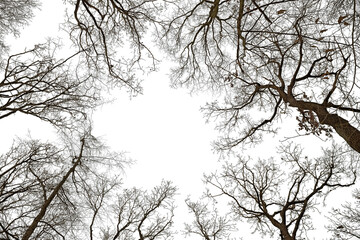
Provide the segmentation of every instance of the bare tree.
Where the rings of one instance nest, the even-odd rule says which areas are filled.
[[[57,127],[64,128],[70,128],[74,122],[82,122],[88,118],[86,114],[99,104],[103,103],[101,95],[101,86],[92,78],[91,73],[83,73],[76,64],[74,67],[74,62],[78,62],[81,51],[67,58],[57,60],[55,56],[59,49],[59,42],[50,40],[45,44],[36,45],[34,48],[8,57],[4,70],[4,77],[0,82],[0,120],[15,113],[22,113],[37,117],[42,120],[47,121]]]
[[[156,60],[151,51],[145,44],[142,38],[150,24],[156,22],[157,11],[161,10],[161,5],[154,1],[101,1],[94,3],[84,0],[78,1],[68,1],[74,9],[74,14],[69,14],[63,29],[68,32],[75,45],[75,49],[68,57],[62,58],[57,57],[61,44],[60,40],[50,40],[44,44],[38,44],[33,47],[7,57],[5,43],[0,45],[2,62],[0,69],[4,76],[0,81],[0,119],[16,113],[25,113],[49,122],[60,128],[72,128],[71,124],[78,123],[87,119],[90,112],[97,106],[104,103],[103,92],[113,87],[120,87],[125,86],[133,93],[141,92],[140,81],[135,75],[136,71],[146,66],[151,69],[155,69]],[[19,0],[15,1],[3,1],[0,6],[2,15],[0,19],[0,37],[10,34],[19,35],[19,27],[26,25],[32,17],[32,11],[27,11],[40,6],[37,0],[28,1]],[[146,64],[147,55],[150,59],[152,64]]]
[[[59,180],[58,174],[51,174],[50,169],[54,169],[59,162],[59,154],[60,150],[49,144],[40,144],[35,141],[29,141],[27,142],[22,142],[13,146],[7,154],[1,156],[0,179],[1,186],[0,199],[0,210],[1,208],[0,221],[1,227],[0,236],[6,239],[20,239],[29,223],[27,220],[36,215],[38,210],[40,210],[42,202],[48,199],[48,195],[54,187],[54,183],[51,179]],[[64,215],[59,215],[59,221],[63,220]],[[65,208],[63,212],[66,213],[68,209]],[[56,222],[52,224],[56,227]]]
[[[228,164],[224,166],[223,172],[206,176],[206,182],[217,190],[209,194],[210,197],[226,196],[230,201],[232,212],[236,218],[245,218],[255,226],[255,230],[265,234],[271,234],[280,233],[281,239],[292,240],[307,237],[306,232],[312,228],[311,217],[308,212],[316,208],[317,200],[324,200],[328,194],[338,188],[351,186],[355,183],[358,158],[350,151],[344,151],[337,146],[330,150],[325,150],[322,157],[310,160],[306,156],[302,156],[301,149],[297,146],[293,147],[288,146],[281,149],[284,154],[280,161],[271,160],[260,160],[256,162],[240,158],[236,165]],[[282,171],[287,166],[288,171]]]
[[[1,156],[0,177],[0,238],[13,239],[81,239],[85,236],[89,236],[89,239],[98,239],[102,234],[104,239],[171,239],[173,233],[171,229],[173,221],[174,199],[176,188],[169,182],[164,181],[150,192],[144,191],[136,188],[130,189],[122,189],[120,176],[124,165],[127,161],[122,154],[111,153],[106,151],[92,136],[83,137],[79,145],[61,148],[31,140],[27,141],[21,141],[13,146],[7,154]],[[101,233],[105,226],[109,226],[109,234],[107,238]],[[78,153],[73,152],[77,149]]]
[[[78,192],[82,184],[88,181],[100,181],[102,178],[100,169],[106,170],[106,167],[120,170],[126,159],[120,154],[107,152],[91,135],[86,135],[81,138],[80,145],[71,143],[71,148],[65,146],[61,148],[53,145],[32,140],[28,141],[21,141],[13,146],[7,154],[1,156],[0,177],[0,236],[9,239],[63,239],[74,228],[79,228],[81,224],[81,199]]]
[[[82,52],[77,52],[65,59],[57,59],[56,55],[60,49],[60,41],[49,40],[46,44],[35,45],[34,48],[25,50],[22,52],[8,56],[7,47],[3,40],[5,36],[11,34],[18,37],[20,35],[19,28],[27,25],[33,16],[32,10],[39,7],[39,2],[34,0],[27,1],[21,0],[14,1],[2,1],[0,4],[1,15],[0,20],[0,43],[1,61],[0,68],[3,77],[0,80],[0,119],[19,112],[31,115],[50,122],[57,127],[68,127],[73,122],[86,118],[87,111],[92,108],[101,103],[99,85],[92,81],[91,73],[83,74],[78,67],[70,67],[77,64],[81,64],[78,59]]]
[[[4,36],[11,34],[15,36],[20,36],[19,28],[23,27],[29,24],[29,22],[33,16],[33,10],[39,7],[39,1],[35,0],[4,0],[0,2],[0,50],[1,58],[5,54],[8,49],[8,47],[4,41]]]
[[[115,86],[120,87],[125,85],[132,93],[140,92],[139,80],[133,75],[136,70],[155,69],[156,58],[142,40],[150,23],[156,22],[157,13],[162,7],[154,1],[101,1],[94,3],[84,0],[68,1],[74,9],[74,13],[69,15],[63,27],[75,44],[76,50],[66,58],[57,58],[61,45],[60,41],[50,40],[44,44],[39,44],[22,52],[7,56],[7,46],[1,41],[1,62],[0,69],[4,77],[0,81],[0,120],[16,113],[24,113],[49,122],[66,134],[67,146],[56,147],[52,144],[35,141],[18,141],[7,154],[1,155],[0,172],[0,236],[9,239],[64,239],[69,236],[73,239],[88,233],[90,239],[94,239],[100,228],[99,221],[109,214],[110,207],[116,212],[116,227],[113,231],[112,239],[132,239],[136,236],[141,239],[170,239],[173,214],[173,199],[176,189],[170,182],[164,182],[150,193],[135,188],[126,190],[120,188],[120,173],[124,159],[122,155],[114,154],[104,149],[100,143],[89,134],[85,134],[79,143],[73,142],[72,137],[91,121],[89,114],[97,106],[103,103],[103,91]],[[17,0],[0,2],[0,41],[7,34],[19,35],[19,27],[26,25],[32,17],[32,9],[39,6],[38,1],[28,1]],[[147,58],[152,61],[149,65],[142,61]],[[105,174],[104,170],[110,171]]]
[[[291,0],[243,0],[237,1],[221,0],[207,1],[203,0],[197,2],[185,1],[181,3],[168,1],[175,12],[168,20],[168,27],[164,29],[162,38],[164,45],[178,63],[172,77],[175,84],[190,86],[196,89],[210,88],[226,93],[224,103],[215,102],[208,105],[206,109],[209,117],[223,118],[218,127],[226,134],[217,145],[218,149],[230,149],[246,141],[258,142],[261,138],[261,132],[275,132],[274,122],[294,113],[290,109],[298,110],[299,129],[319,136],[322,132],[330,136],[332,128],[355,150],[360,152],[359,110],[359,80],[357,74],[358,69],[359,33],[357,26],[359,22],[358,1],[345,0],[326,2],[318,0],[295,1]],[[253,109],[259,110],[256,117],[251,114]]]
[[[353,194],[355,201],[352,205],[349,201],[346,204],[342,205],[342,209],[333,209],[330,219],[331,225],[327,228],[334,233],[335,239],[340,239],[344,240],[351,239],[360,239],[360,193],[358,189]]]
[[[193,202],[188,199],[187,198],[186,203],[190,211],[194,216],[195,220],[190,224],[185,222],[185,235],[197,235],[202,237],[203,239],[208,240],[235,239],[230,237],[231,232],[236,231],[235,223],[227,216],[223,216],[219,215],[218,211],[214,206],[209,209],[208,204],[199,201],[197,202]]]
[[[124,84],[129,87],[132,91],[137,92],[141,91],[138,78],[134,75],[134,71],[146,68],[149,70],[154,70],[156,61],[155,57],[150,49],[147,45],[144,36],[150,26],[157,22],[158,13],[163,9],[158,0],[125,0],[119,1],[115,0],[105,1],[70,0],[68,1],[74,8],[73,13],[68,15],[68,20],[65,26],[70,35],[70,37],[79,49],[79,51],[84,51],[86,55],[85,58],[89,69],[95,68],[109,78],[109,82],[115,85]]]
[[[174,197],[176,193],[176,189],[171,182],[164,181],[158,186],[154,187],[151,192],[144,191],[136,188],[129,189],[125,189],[123,193],[117,196],[117,201],[112,206],[115,222],[111,237],[110,239],[135,239],[143,240],[160,239],[172,239],[173,233],[171,229],[173,223]]]
[[[153,188],[151,192],[145,191],[138,188],[122,189],[117,188],[114,192],[115,185],[110,183],[104,182],[99,183],[95,189],[93,184],[82,191],[86,200],[85,208],[87,208],[87,215],[91,216],[88,224],[90,239],[94,239],[96,235],[100,235],[103,240],[116,239],[130,240],[135,239],[143,240],[158,239],[172,239],[173,232],[172,231],[174,205],[173,205],[176,189],[171,182],[163,181],[160,185]]]

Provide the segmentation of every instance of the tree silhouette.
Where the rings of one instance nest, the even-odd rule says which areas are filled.
[[[333,232],[336,239],[360,239],[359,222],[360,224],[360,193],[358,189],[353,194],[356,202],[352,204],[348,202],[342,205],[342,209],[333,209],[332,213],[330,218],[331,224],[328,229]]]
[[[50,40],[45,44],[40,44],[29,50],[9,56],[5,65],[3,78],[0,83],[0,119],[2,119],[16,113],[21,113],[31,115],[48,122],[59,128],[71,129],[74,123],[78,123],[87,119],[88,112],[98,105],[102,103],[101,90],[99,84],[94,81],[91,77],[91,73],[82,74],[77,66],[73,67],[81,52],[76,53],[65,59],[61,59],[57,60],[55,56],[59,47],[59,43]]]
[[[338,146],[330,150],[324,150],[324,154],[321,158],[309,159],[301,154],[300,146],[286,146],[281,150],[283,157],[278,162],[274,159],[253,161],[240,158],[237,164],[227,164],[221,173],[214,173],[206,176],[205,181],[216,190],[209,192],[210,197],[224,196],[228,198],[232,209],[232,213],[235,217],[247,219],[260,233],[272,235],[279,232],[281,239],[293,240],[305,237],[306,232],[312,228],[310,211],[315,208],[317,203],[316,199],[324,199],[332,191],[338,188],[349,187],[355,183],[358,158],[352,151],[343,151]],[[283,170],[286,165],[288,171]]]
[[[166,49],[178,64],[171,75],[175,85],[185,85],[197,90],[214,90],[225,94],[224,102],[212,102],[205,107],[208,117],[220,118],[219,128],[226,135],[216,144],[219,150],[228,150],[243,143],[259,142],[262,132],[275,132],[274,123],[296,112],[299,130],[310,134],[331,136],[334,129],[354,151],[360,152],[359,87],[357,55],[359,51],[359,25],[358,3],[354,0],[331,1],[327,4],[319,0],[296,1],[292,0],[201,0],[197,2],[168,0],[111,0],[105,1],[67,0],[63,3],[70,6],[62,26],[73,45],[67,57],[60,57],[61,42],[53,39],[17,53],[10,53],[4,38],[10,34],[18,36],[21,28],[28,24],[33,15],[32,11],[41,6],[37,0],[3,0],[0,6],[0,119],[20,113],[36,117],[51,124],[65,136],[55,144],[31,140],[17,140],[7,153],[0,156],[0,237],[7,239],[79,239],[83,238],[159,240],[171,239],[176,189],[171,182],[164,181],[150,192],[139,188],[122,189],[120,174],[127,159],[121,154],[111,152],[91,134],[91,112],[106,101],[103,93],[114,87],[124,87],[132,94],[141,93],[139,73],[154,70],[158,61],[147,43],[149,30],[156,31],[160,48]],[[280,233],[281,239],[295,239],[303,236],[311,227],[310,209],[316,208],[316,199],[322,199],[335,189],[350,186],[355,183],[358,158],[350,151],[334,146],[332,150],[325,150],[323,157],[310,160],[302,156],[298,146],[281,148],[283,158],[278,161],[273,159],[255,162],[241,158],[236,165],[227,164],[222,173],[207,175],[206,182],[218,191],[208,196],[215,198],[222,194],[230,198],[234,218],[247,218],[261,233]],[[188,200],[187,205],[196,220],[186,225],[186,232],[208,239],[228,239],[234,227],[228,216],[222,217],[202,203]],[[331,229],[338,236],[346,239],[350,233],[357,237],[357,224],[351,224],[357,213],[350,205],[344,205],[344,211],[337,210]]]
[[[21,0],[13,1],[9,0],[5,0],[0,2],[0,15],[1,13],[0,22],[0,52],[2,57],[8,49],[8,47],[4,41],[4,37],[10,34],[15,36],[19,36],[20,34],[19,28],[29,24],[30,19],[33,17],[33,10],[39,7],[40,3],[36,0]]]
[[[9,54],[9,49],[3,38],[10,33],[18,37],[20,27],[27,25],[33,15],[31,11],[41,5],[35,0],[1,1],[0,6],[0,70],[3,74],[0,80],[0,119],[19,113],[30,115],[51,123],[56,129],[61,131],[64,141],[56,143],[44,143],[34,140],[17,140],[7,154],[1,155],[0,172],[0,237],[7,239],[82,239],[85,235],[91,239],[111,237],[113,239],[135,239],[136,233],[140,239],[169,239],[172,234],[173,199],[176,189],[170,182],[164,182],[150,193],[136,188],[127,190],[122,189],[120,174],[126,161],[123,155],[111,152],[90,134],[91,124],[91,114],[94,108],[104,103],[104,92],[114,87],[125,87],[133,94],[141,92],[140,81],[134,74],[137,70],[147,70],[144,66],[154,69],[156,61],[150,50],[143,42],[141,34],[145,34],[148,23],[154,22],[157,9],[149,1],[104,1],[93,3],[86,1],[65,1],[75,9],[72,14],[68,13],[63,29],[68,33],[75,46],[68,57],[60,57],[61,41],[50,39],[45,43],[15,54]],[[101,220],[110,215],[109,208],[118,214],[106,224],[101,224]],[[146,53],[152,61],[149,65],[143,61]],[[111,234],[102,229],[102,225],[112,227]],[[118,48],[133,49],[122,54]],[[110,224],[112,220],[118,222],[114,227]],[[80,139],[79,143],[72,139]]]
[[[117,195],[117,199],[113,205],[112,210],[113,214],[110,215],[115,219],[112,230],[109,233],[108,239],[130,239],[128,240],[137,239],[141,240],[160,239],[172,239],[174,233],[171,228],[173,223],[174,197],[176,193],[176,189],[171,182],[163,181],[160,185],[155,187],[149,192],[137,188],[125,189],[122,194]]]
[[[58,128],[73,128],[72,124],[76,123],[81,126],[81,121],[88,120],[89,113],[97,106],[104,103],[103,93],[114,87],[125,87],[133,94],[141,92],[140,79],[135,75],[136,71],[155,69],[156,60],[147,46],[143,42],[142,36],[146,31],[150,22],[154,24],[157,8],[152,2],[143,1],[127,1],[123,3],[116,1],[103,1],[93,4],[85,0],[81,1],[68,1],[74,8],[73,14],[69,13],[63,27],[75,45],[68,57],[61,58],[57,56],[62,49],[60,41],[51,39],[45,43],[36,45],[32,48],[7,56],[8,48],[2,40],[5,35],[10,34],[19,35],[19,27],[26,25],[31,20],[32,14],[31,9],[40,6],[37,1],[21,1],[5,1],[1,3],[3,13],[0,22],[0,33],[1,71],[4,77],[0,81],[0,119],[16,113],[29,114],[51,123]],[[150,59],[151,64],[147,64],[145,59]],[[130,48],[134,51],[124,51]],[[118,50],[122,48],[123,54]]]
[[[359,31],[357,27],[359,20],[357,1],[331,1],[326,4],[318,0],[296,1],[289,0],[239,1],[218,0],[204,1],[180,4],[171,1],[174,12],[168,20],[168,26],[163,31],[162,39],[165,46],[178,64],[172,75],[174,84],[190,86],[195,89],[207,88],[225,92],[225,103],[213,102],[206,107],[208,116],[223,119],[218,126],[226,135],[217,144],[218,149],[230,149],[244,142],[256,142],[260,140],[262,132],[274,132],[273,123],[289,114],[293,114],[291,108],[298,111],[299,129],[319,136],[322,132],[330,136],[332,128],[355,150],[360,152],[360,136],[358,116],[360,110],[358,104],[359,80],[357,76],[358,65],[357,61],[359,48]],[[251,112],[256,108],[260,114],[255,117]]]
[[[84,51],[85,55],[85,59],[89,69],[95,68],[105,76],[109,77],[109,82],[116,86],[121,85],[125,85],[133,92],[140,92],[141,88],[139,84],[140,80],[133,74],[137,70],[144,70],[143,66],[149,70],[155,69],[156,59],[149,47],[145,44],[146,40],[144,37],[149,26],[157,22],[158,12],[162,10],[161,5],[154,0],[117,1],[116,0],[104,1],[73,0],[68,1],[74,8],[73,14],[69,14],[66,26],[68,30],[70,37],[80,51]],[[125,51],[128,47],[131,51]]]
[[[198,201],[199,202],[193,202],[189,199],[186,199],[186,205],[188,206],[189,212],[193,214],[194,218],[193,222],[189,223],[185,223],[185,231],[184,231],[186,235],[197,235],[201,237],[206,240],[213,240],[230,239],[230,233],[236,230],[235,223],[227,216],[221,216],[218,211],[215,207],[211,208],[208,207],[209,204]]]
[[[0,237],[8,239],[81,239],[87,235],[91,239],[97,239],[100,235],[105,226],[109,226],[111,239],[135,239],[135,235],[144,240],[149,239],[167,239],[174,234],[171,230],[174,206],[173,199],[177,189],[169,182],[163,182],[150,192],[135,188],[131,189],[122,189],[120,175],[123,170],[123,165],[129,162],[122,154],[108,152],[105,148],[90,135],[83,137],[77,146],[72,143],[62,148],[56,147],[54,145],[33,140],[17,142],[7,154],[1,156],[0,175]],[[78,153],[73,152],[77,148]]]
[[[82,199],[76,197],[79,186],[90,179],[101,179],[101,174],[94,169],[108,165],[119,171],[125,162],[125,158],[119,154],[105,152],[103,148],[92,136],[88,135],[81,138],[80,144],[68,143],[62,147],[56,147],[52,144],[31,140],[26,141],[22,140],[15,143],[8,153],[1,156],[0,179],[1,188],[0,195],[1,222],[0,236],[10,239],[39,239],[56,238],[65,235],[72,223],[78,221],[80,216],[77,206]]]
[[[242,0],[238,1],[218,0],[209,1],[203,0],[195,2],[166,1],[173,11],[163,19],[168,25],[162,29],[159,39],[169,54],[177,64],[172,73],[172,81],[175,86],[186,86],[195,91],[212,91],[219,92],[225,96],[223,101],[218,100],[208,104],[203,109],[208,118],[218,120],[218,129],[224,135],[215,145],[217,150],[229,150],[242,144],[257,143],[262,140],[263,133],[276,133],[282,121],[294,116],[298,122],[298,130],[309,134],[331,136],[334,130],[355,151],[360,152],[359,97],[358,59],[359,45],[359,24],[358,2],[350,0],[331,1],[325,2],[317,0],[298,1],[288,0]],[[303,235],[309,229],[308,210],[314,206],[308,203],[317,196],[323,196],[324,189],[343,186],[341,182],[328,184],[326,177],[338,181],[337,174],[350,174],[341,162],[345,160],[327,152],[322,158],[313,161],[283,160],[298,171],[282,171],[283,167],[270,161],[264,161],[254,165],[251,161],[242,160],[236,165],[227,165],[223,173],[210,175],[206,178],[208,182],[233,200],[234,211],[240,218],[247,218],[258,227],[255,229],[263,232],[281,232],[282,239],[294,239]],[[287,186],[289,190],[287,197],[281,195],[278,185]],[[352,173],[353,178],[345,186],[354,184],[356,174]],[[280,181],[285,174],[289,174],[284,184]],[[335,160],[336,164],[329,164]]]

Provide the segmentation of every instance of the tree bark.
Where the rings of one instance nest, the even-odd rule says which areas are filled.
[[[287,240],[294,240],[294,238],[293,238],[288,234],[283,234],[282,232],[282,239]]]
[[[310,110],[316,113],[320,123],[330,126],[347,142],[349,146],[359,153],[360,153],[360,131],[349,123],[349,121],[343,118],[337,114],[330,114],[325,106],[321,104],[310,102],[299,101],[295,99],[291,99],[288,101],[290,104],[290,106],[296,107],[303,110]]]
[[[288,231],[288,230],[285,224],[280,224],[277,226],[280,231],[280,235],[282,240],[294,240],[294,239],[290,234]]]
[[[360,153],[360,131],[354,127],[345,119],[341,117],[336,114],[332,114],[328,113],[325,108],[326,113],[328,114],[323,114],[322,112],[316,113],[318,117],[321,124],[325,124],[330,126],[334,128],[337,133],[356,151]]]

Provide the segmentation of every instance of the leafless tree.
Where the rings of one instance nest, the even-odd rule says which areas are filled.
[[[82,239],[87,236],[91,239],[97,239],[102,235],[104,239],[139,239],[143,240],[152,239],[171,239],[173,233],[171,229],[173,221],[174,199],[176,188],[169,182],[164,181],[150,192],[135,188],[131,189],[122,189],[120,176],[124,165],[127,161],[122,154],[111,153],[106,151],[93,137],[87,136],[76,146],[72,143],[70,147],[59,148],[51,144],[47,144],[32,140],[28,141],[21,141],[15,144],[8,153],[1,156],[0,177],[0,238],[13,239]],[[109,226],[108,237],[103,233],[105,226]],[[73,152],[77,149],[77,153]]]
[[[330,219],[331,225],[327,228],[334,233],[335,239],[340,239],[344,240],[351,239],[360,239],[360,193],[358,188],[353,195],[355,199],[355,203],[346,202],[346,204],[342,205],[342,209],[333,209]]]
[[[111,205],[111,211],[107,211],[108,216],[112,217],[113,221],[112,225],[107,228],[107,239],[114,239],[133,240],[137,239],[141,240],[162,239],[160,240],[172,239],[173,233],[171,228],[173,223],[174,209],[174,197],[176,193],[176,189],[171,182],[163,181],[160,185],[155,187],[149,192],[136,188],[126,189],[125,188],[121,194],[117,194],[116,199]]]
[[[101,95],[101,86],[92,78],[91,73],[84,73],[73,63],[79,61],[79,55],[83,54],[79,52],[65,59],[56,59],[55,55],[59,49],[59,43],[55,41],[50,40],[45,44],[41,44],[37,45],[33,48],[20,53],[9,56],[3,70],[4,76],[0,83],[0,120],[15,113],[21,113],[30,115],[49,122],[57,127],[64,128],[71,128],[74,122],[80,123],[87,119],[87,113],[99,104],[103,103]]]
[[[81,138],[80,144],[71,143],[71,149],[67,146],[57,147],[48,143],[41,143],[35,140],[21,141],[15,144],[8,153],[1,156],[0,177],[0,236],[9,239],[64,239],[70,230],[80,226],[81,208],[81,199],[78,192],[81,185],[91,180],[99,182],[102,178],[99,169],[106,170],[107,165],[115,171],[117,169],[121,170],[125,160],[121,154],[107,152],[91,135],[86,135]]]
[[[171,228],[174,208],[172,201],[176,189],[168,182],[164,182],[150,193],[135,188],[126,190],[121,194],[119,173],[124,162],[123,156],[106,151],[98,141],[89,134],[85,134],[79,143],[73,142],[72,137],[89,123],[89,113],[97,106],[103,103],[103,90],[115,86],[120,87],[125,85],[133,93],[141,92],[139,81],[134,75],[135,71],[144,67],[155,68],[156,59],[142,39],[150,23],[154,23],[161,6],[152,1],[99,1],[95,3],[83,1],[67,1],[74,9],[73,14],[69,14],[63,27],[70,35],[76,50],[66,58],[57,58],[61,45],[60,41],[52,40],[21,52],[7,56],[7,45],[1,41],[1,60],[0,69],[4,77],[0,81],[0,120],[16,113],[22,113],[34,116],[51,124],[66,133],[67,146],[56,147],[52,144],[21,140],[14,144],[8,153],[1,156],[0,175],[0,236],[9,239],[64,239],[70,236],[73,240],[84,234],[93,239],[99,232],[99,219],[105,217],[109,208],[116,210],[117,223],[112,239],[131,239],[137,235],[141,239],[169,239],[172,233]],[[32,16],[32,9],[39,7],[38,1],[32,0],[28,1],[17,0],[0,2],[0,41],[7,34],[19,35],[19,28],[27,24]],[[150,64],[144,64],[145,55],[152,60]],[[104,170],[111,172],[105,174]]]
[[[1,156],[0,179],[1,186],[0,199],[1,218],[0,223],[1,224],[0,237],[7,239],[19,239],[29,224],[26,220],[34,216],[41,207],[41,203],[47,199],[49,194],[54,187],[54,183],[51,179],[59,180],[58,174],[52,174],[47,169],[54,169],[59,161],[59,150],[48,144],[40,144],[34,141],[29,141],[14,145],[8,153]],[[66,214],[59,216],[60,222]],[[64,209],[64,213],[66,213],[68,209]],[[57,226],[55,221],[54,226]]]
[[[23,27],[29,24],[30,19],[33,17],[33,10],[39,7],[39,1],[35,0],[4,0],[0,2],[0,51],[1,57],[5,54],[8,47],[4,41],[4,37],[10,34],[16,36],[20,36],[19,28]]]
[[[44,44],[37,44],[32,48],[7,56],[5,43],[0,45],[1,53],[1,60],[0,69],[4,76],[0,81],[0,119],[16,113],[25,113],[49,122],[60,128],[72,128],[71,124],[78,123],[87,119],[90,112],[97,106],[104,103],[103,92],[112,88],[125,86],[133,93],[141,92],[140,81],[134,74],[137,70],[147,65],[144,60],[148,56],[152,62],[148,67],[154,70],[156,61],[151,51],[145,44],[142,38],[150,24],[156,22],[157,11],[161,10],[161,5],[154,1],[100,1],[93,3],[86,0],[77,1],[67,1],[74,10],[73,14],[69,14],[63,29],[68,32],[75,46],[75,50],[68,57],[62,58],[58,57],[61,46],[61,40],[50,40]],[[32,17],[32,9],[40,6],[39,2],[34,0],[29,1],[18,0],[14,1],[3,1],[0,6],[2,15],[0,19],[0,37],[10,34],[19,35],[19,27],[26,25]]]
[[[0,175],[0,236],[9,239],[64,239],[70,236],[73,240],[84,234],[94,239],[100,228],[99,221],[109,214],[109,207],[115,211],[116,227],[112,231],[112,239],[135,239],[135,234],[141,239],[169,239],[172,233],[170,229],[173,216],[173,198],[176,189],[168,182],[164,182],[150,193],[139,189],[121,190],[119,174],[124,160],[122,155],[113,154],[104,150],[99,142],[90,135],[82,136],[80,144],[72,141],[71,137],[89,121],[88,113],[104,101],[101,94],[110,86],[126,86],[133,92],[141,92],[138,79],[134,76],[134,72],[146,65],[143,61],[145,54],[152,60],[148,67],[154,70],[156,61],[150,50],[143,42],[142,35],[146,33],[149,23],[155,23],[157,11],[162,7],[153,1],[100,1],[96,3],[81,1],[67,1],[74,8],[74,13],[69,15],[63,27],[68,32],[77,49],[66,58],[57,58],[61,45],[60,41],[51,40],[7,57],[7,46],[1,41],[1,71],[4,77],[0,81],[0,120],[18,112],[31,115],[45,121],[71,135],[64,136],[68,142],[66,146],[56,148],[53,144],[21,140],[15,143],[8,153],[1,156]],[[39,6],[38,1],[33,0],[27,1],[18,0],[0,2],[0,41],[8,34],[19,35],[19,28],[27,24],[33,15],[31,10]],[[122,46],[124,54],[118,52]],[[100,172],[111,169],[111,173]]]
[[[87,216],[91,216],[88,221],[89,235],[89,239],[98,239],[100,235],[102,239],[106,240],[115,239],[131,240],[134,239],[144,240],[157,239],[172,239],[173,209],[174,211],[173,198],[176,192],[176,188],[172,186],[171,182],[163,181],[160,185],[153,188],[151,192],[146,191],[138,188],[122,189],[117,188],[114,183],[104,182],[100,182],[90,185],[81,191],[85,196],[85,205]]]
[[[282,149],[283,155],[280,162],[273,159],[267,160],[260,160],[256,162],[240,158],[237,164],[227,164],[222,172],[218,174],[214,173],[206,177],[206,182],[217,190],[209,194],[210,197],[226,196],[229,200],[235,217],[247,219],[254,226],[256,231],[265,234],[271,234],[280,233],[281,239],[292,240],[306,238],[306,232],[312,228],[311,217],[308,212],[315,208],[319,200],[324,200],[328,194],[338,188],[351,186],[355,183],[358,158],[352,151],[345,151],[338,147],[328,150],[324,150],[324,154],[321,158],[309,159],[302,155],[300,147],[296,146],[287,146]],[[284,172],[285,167],[290,170]]]
[[[236,231],[235,223],[227,216],[223,216],[219,215],[218,211],[214,206],[209,209],[208,204],[199,201],[197,202],[193,202],[188,199],[187,198],[186,203],[192,215],[193,213],[195,220],[190,224],[185,222],[185,235],[197,235],[202,237],[203,239],[208,240],[235,239],[230,237],[231,232]]]
[[[150,25],[156,23],[161,24],[157,20],[158,15],[162,8],[160,1],[154,0],[123,0],[119,1],[115,0],[103,1],[73,0],[66,1],[73,6],[73,13],[68,15],[68,22],[64,25],[74,43],[79,47],[79,51],[84,51],[86,55],[86,61],[89,69],[94,68],[102,72],[109,77],[109,82],[115,85],[123,84],[127,85],[130,89],[136,92],[141,91],[139,84],[139,79],[134,75],[134,71],[141,69],[154,70],[156,61],[155,57],[150,49],[147,45],[144,37]]]
[[[3,76],[0,80],[0,119],[4,118],[15,113],[20,113],[28,114],[49,122],[58,127],[68,127],[71,123],[85,118],[88,110],[101,103],[99,85],[92,82],[91,73],[85,74],[80,71],[78,67],[70,67],[76,63],[81,63],[78,59],[82,52],[77,52],[65,59],[59,59],[55,56],[58,52],[60,47],[59,41],[51,40],[44,44],[35,45],[33,49],[28,49],[16,54],[8,55],[7,46],[3,39],[7,35],[11,34],[16,36],[20,35],[19,28],[27,25],[33,16],[32,10],[40,6],[39,2],[34,0],[24,1],[25,0],[7,1],[0,2],[0,9],[1,13],[0,22],[0,47],[1,57],[0,70]]]
[[[275,132],[274,122],[288,115],[293,115],[291,109],[298,110],[299,129],[319,136],[322,132],[329,136],[333,129],[355,150],[360,152],[360,136],[358,115],[360,111],[359,104],[358,54],[359,50],[359,25],[358,1],[347,0],[333,1],[309,0],[304,1],[282,0],[216,0],[212,1],[202,0],[197,2],[189,1],[167,1],[175,13],[168,18],[168,27],[164,29],[162,37],[164,45],[179,64],[172,76],[174,84],[190,86],[196,89],[211,88],[225,93],[225,103],[216,102],[209,104],[206,108],[208,116],[222,119],[219,125],[220,130],[224,131],[226,136],[217,143],[218,149],[229,149],[247,141],[258,142],[261,138],[261,132]],[[252,115],[254,109],[259,110],[256,116]]]

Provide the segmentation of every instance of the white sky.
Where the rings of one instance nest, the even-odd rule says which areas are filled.
[[[144,94],[131,99],[124,91],[113,91],[117,100],[100,108],[94,115],[94,135],[102,137],[113,150],[128,152],[128,156],[138,162],[130,168],[126,169],[125,185],[150,188],[160,183],[161,179],[170,180],[179,188],[178,209],[175,214],[176,226],[182,227],[183,222],[190,221],[185,214],[186,210],[184,200],[189,193],[195,201],[204,191],[202,180],[203,173],[219,169],[218,155],[213,153],[210,144],[218,134],[214,129],[214,124],[206,124],[202,114],[198,109],[213,97],[208,95],[190,96],[186,89],[171,89],[167,73],[167,67],[162,66],[160,71],[144,77]],[[15,40],[9,38],[14,51],[22,51],[25,46],[30,47],[39,42],[44,42],[46,37],[59,35],[59,28],[58,23],[63,21],[63,6],[62,1],[44,1],[42,9],[33,20],[31,26],[24,29],[20,38]],[[30,130],[32,138],[47,138],[55,135],[48,124],[25,116],[17,115],[2,120],[0,127],[1,137],[0,153],[6,152],[14,136],[23,136]],[[274,147],[278,146],[278,141],[271,136],[267,136],[264,144],[258,146],[250,151],[260,157],[266,157],[275,153]],[[309,153],[314,152],[319,153],[319,147],[312,148],[320,142],[317,138],[307,137],[303,143]],[[284,132],[291,132],[295,123],[284,125]],[[251,231],[247,227],[240,230],[241,236]],[[250,236],[243,239],[260,239],[259,236]],[[49,131],[44,131],[44,126],[48,126]],[[184,239],[180,234],[177,239]],[[189,239],[198,239],[193,236]]]

